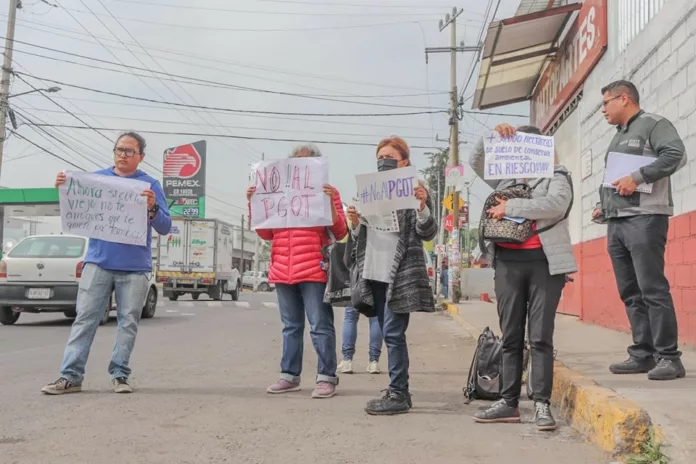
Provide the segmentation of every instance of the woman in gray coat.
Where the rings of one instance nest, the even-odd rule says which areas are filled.
[[[531,353],[531,381],[535,406],[535,421],[539,430],[554,430],[557,425],[549,409],[553,382],[553,339],[556,310],[566,281],[566,275],[578,271],[572,250],[567,218],[573,199],[573,190],[569,172],[562,166],[556,164],[552,179],[514,179],[485,181],[496,191],[524,181],[533,187],[532,199],[498,199],[498,204],[488,211],[488,216],[499,220],[505,217],[522,218],[533,221],[533,230],[544,230],[521,244],[488,244],[486,251],[492,259],[495,275],[495,287],[501,331],[503,335],[503,355],[501,399],[486,410],[475,415],[475,421],[485,423],[520,423],[520,415],[518,405],[522,383],[525,318],[527,318]],[[485,156],[482,139],[471,154],[470,164],[480,178],[484,179]],[[539,128],[529,126],[516,128],[502,123],[494,129],[504,138],[512,137],[517,131],[541,135]]]
[[[426,190],[420,185],[415,188],[414,194],[420,202],[418,209],[397,211],[399,232],[385,232],[369,227],[353,205],[348,210],[353,236],[357,242],[356,251],[356,265],[360,275],[356,289],[363,301],[373,308],[380,324],[388,353],[388,365],[390,380],[389,388],[383,397],[368,402],[365,411],[372,415],[390,415],[407,413],[412,406],[409,390],[409,361],[406,334],[411,312],[422,311],[434,312],[434,301],[427,271],[423,241],[433,240],[437,233],[437,226],[431,213],[432,205]],[[410,166],[410,155],[408,146],[402,138],[392,137],[381,141],[377,148],[377,169],[383,171]]]

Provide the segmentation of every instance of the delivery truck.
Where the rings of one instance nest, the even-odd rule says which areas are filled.
[[[195,301],[203,294],[207,294],[212,300],[221,301],[226,293],[230,295],[234,301],[238,300],[241,289],[241,275],[238,269],[233,267],[233,226],[216,219],[203,219],[173,218],[170,234],[159,236],[157,264],[157,281],[163,285],[163,295],[173,301],[186,294],[190,294]]]

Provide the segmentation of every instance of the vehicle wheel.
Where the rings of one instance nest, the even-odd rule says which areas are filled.
[[[210,292],[209,295],[214,301],[221,301],[223,297],[223,285],[220,281],[216,286],[212,287]]]
[[[270,286],[268,283],[264,282],[263,282],[259,285],[258,290],[262,292],[266,292],[270,291]]]
[[[148,319],[154,317],[156,310],[158,295],[157,290],[151,287],[148,292],[142,314],[142,318]]]
[[[192,293],[191,296],[193,300],[198,300],[200,296],[200,293]]]
[[[231,292],[231,296],[233,301],[237,301],[239,299],[241,286],[241,282],[237,280],[237,284],[235,289]]]
[[[110,315],[110,312],[113,306],[113,300],[111,296],[109,300],[107,308],[106,308],[104,313],[100,322],[100,325],[104,325],[108,323]]]
[[[64,311],[64,313],[65,317],[70,318],[76,318],[77,316],[77,312],[75,308],[74,310],[70,310]]]
[[[170,301],[177,301],[179,296],[178,294],[173,294],[168,297]]]
[[[19,318],[21,313],[13,311],[11,306],[4,306],[0,308],[0,324],[5,325],[13,325]]]

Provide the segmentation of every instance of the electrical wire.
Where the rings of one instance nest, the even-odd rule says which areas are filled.
[[[375,143],[368,143],[340,141],[316,140],[258,137],[234,135],[187,132],[162,131],[156,130],[139,130],[139,132],[152,134],[199,137],[222,138],[227,138],[247,140],[255,140],[275,142],[309,143],[320,144],[344,145],[351,146],[364,146],[375,147]],[[125,131],[124,129],[99,127],[101,128],[94,128],[87,126],[81,126],[65,124],[36,124],[40,126],[64,128],[83,130],[97,130],[121,132]],[[428,149],[437,148],[439,147],[413,145],[411,148]]]
[[[204,54],[194,54],[172,49],[151,46],[142,48],[152,51],[158,51],[172,55],[188,58],[190,61],[180,61],[169,58],[159,57],[166,60],[191,65],[190,59],[223,64],[231,66],[258,70],[278,74],[284,74],[293,76],[306,77],[312,79],[347,83],[363,86],[422,91],[422,89],[411,87],[344,79],[332,76],[327,76],[296,72],[283,69],[250,64],[223,60]],[[34,21],[18,19],[18,26],[30,28],[34,32],[38,31],[75,40],[85,41],[80,39],[55,31],[55,25]],[[132,42],[122,41],[90,33],[89,34],[66,27],[61,27],[61,31],[85,37],[90,37],[95,40],[98,38],[104,41],[117,42],[130,45],[136,45]],[[354,95],[347,93],[342,93],[338,96],[350,96],[364,98],[387,98],[392,96],[386,95]],[[319,88],[315,86],[305,86],[283,81],[276,81],[251,75],[246,75],[254,78],[314,89]],[[217,68],[212,68],[203,64],[196,64],[197,67],[228,72],[230,71]],[[129,48],[109,47],[129,51]],[[35,26],[45,27],[49,30],[39,29]],[[7,15],[0,13],[0,17],[7,17]],[[410,96],[408,95],[396,95],[394,97]],[[32,26],[24,26],[24,22]],[[335,96],[333,95],[318,95],[322,96]],[[97,40],[101,45],[106,46]],[[449,92],[440,92],[444,94]]]
[[[64,86],[106,95],[135,100],[186,108],[190,108],[219,111],[232,113],[251,114],[273,115],[296,116],[333,117],[385,117],[408,116],[426,114],[448,113],[446,110],[420,111],[393,113],[308,113],[268,111],[225,108],[172,102],[134,96],[72,84],[52,79],[15,71],[14,74],[26,76]]]
[[[36,143],[24,136],[20,134],[16,131],[8,128],[7,130],[16,136],[37,148],[50,155],[80,170],[85,171],[83,167],[76,164],[58,155]]]
[[[149,69],[133,66],[129,66],[130,70],[137,70],[149,72],[155,74],[163,74],[168,76],[170,81],[198,85],[210,88],[217,88],[264,93],[325,101],[371,106],[426,109],[426,107],[410,105],[401,105],[354,101],[324,97],[288,92],[276,91],[267,89],[243,86],[164,72],[154,71]],[[125,74],[131,74],[137,77],[149,78],[163,80],[157,77],[133,73],[126,70],[107,68],[96,66],[69,60],[63,58],[53,57],[27,51],[15,49],[15,52],[23,54],[65,63],[82,66],[90,68]],[[101,63],[122,67],[119,63],[79,54],[73,53],[18,40],[13,42],[25,45],[67,55]],[[8,40],[4,37],[0,36],[0,38]]]

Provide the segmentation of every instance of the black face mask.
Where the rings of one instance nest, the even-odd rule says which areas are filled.
[[[379,172],[391,170],[396,169],[398,166],[398,160],[392,159],[379,159],[377,163],[377,167]]]

